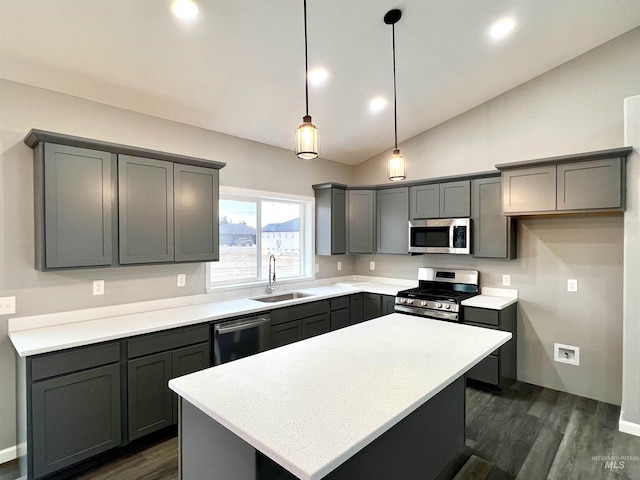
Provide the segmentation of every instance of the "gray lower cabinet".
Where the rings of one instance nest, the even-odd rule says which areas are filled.
[[[350,295],[350,322],[352,325],[364,321],[364,295],[365,294],[361,293]]]
[[[271,330],[271,344],[272,348],[275,348],[296,342],[302,339],[302,323],[300,319],[277,325],[272,325]]]
[[[331,329],[330,300],[323,300],[277,309],[270,312],[271,322],[271,347],[275,348],[320,334],[329,332]]]
[[[27,476],[31,479],[41,478],[118,446],[122,444],[121,413],[120,342],[112,342],[26,358],[27,423],[26,427],[27,457]]]
[[[219,260],[219,225],[218,212],[219,190],[219,170],[188,165],[173,164],[174,195],[175,262],[214,261]]]
[[[351,304],[349,296],[344,296],[331,299],[330,304],[331,313],[330,314],[330,328],[332,331],[351,325]]]
[[[376,234],[375,222],[376,218],[375,207],[376,190],[355,190],[348,190],[347,200],[348,204],[347,208],[348,214],[347,243],[348,253],[353,254],[371,254],[375,253],[375,232]]]
[[[485,309],[474,307],[464,307],[464,323],[481,327],[511,332],[513,337],[504,345],[483,360],[469,371],[466,376],[468,380],[479,382],[500,389],[506,388],[517,379],[517,304],[513,304],[502,310]]]
[[[346,186],[338,184],[321,184],[313,186],[315,192],[316,230],[316,255],[341,255],[347,253],[347,239]]]
[[[40,270],[112,265],[113,259],[113,234],[116,230],[112,224],[112,215],[115,205],[112,193],[115,189],[116,171],[115,155],[108,152],[42,142],[34,151],[36,256],[36,268]]]
[[[368,320],[392,313],[394,313],[395,296],[370,293],[365,293],[363,298],[364,304],[364,320]]]
[[[174,261],[174,231],[173,164],[169,162],[125,155],[120,155],[118,161],[119,229],[120,264],[162,263]]]
[[[491,258],[502,258],[515,259],[517,250],[516,241],[516,219],[502,215],[502,195],[501,190],[502,186],[501,177],[494,177],[475,179],[472,182],[473,200],[472,204],[473,236],[474,247],[473,252],[474,257]]]
[[[438,183],[414,186],[409,188],[410,211],[410,220],[434,218],[446,218],[469,217],[471,201],[470,196],[471,189],[469,180],[461,180],[461,181]]]
[[[167,385],[170,379],[206,368],[210,366],[209,324],[204,324],[165,331],[131,338],[127,340],[127,404],[129,441],[172,425],[177,421],[177,403],[175,397]]]
[[[327,311],[324,313],[311,317],[306,318],[302,320],[302,338],[305,339],[309,338],[329,332],[331,330],[330,315]]]
[[[409,204],[409,187],[401,187],[399,188],[384,189],[377,192],[377,204],[376,208],[377,220],[376,224],[377,228],[377,253],[384,254],[408,254],[408,226]]]

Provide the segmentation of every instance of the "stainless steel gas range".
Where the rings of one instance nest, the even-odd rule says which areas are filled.
[[[430,318],[459,322],[463,321],[462,314],[461,301],[479,294],[479,271],[463,270],[439,269],[424,267],[418,269],[419,286],[415,288],[399,291],[395,299],[395,311]]]

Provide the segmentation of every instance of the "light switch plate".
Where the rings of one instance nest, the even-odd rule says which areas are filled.
[[[0,315],[16,314],[16,296],[10,296],[8,297],[0,297]]]

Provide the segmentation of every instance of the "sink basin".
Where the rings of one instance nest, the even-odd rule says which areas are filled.
[[[260,297],[254,297],[249,299],[253,300],[266,303],[273,303],[291,300],[313,296],[313,294],[306,293],[297,291],[285,293],[276,294]]]

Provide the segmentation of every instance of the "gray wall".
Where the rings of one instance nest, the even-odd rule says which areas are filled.
[[[292,152],[241,139],[12,82],[0,80],[0,296],[16,295],[17,301],[17,316],[21,316],[205,293],[205,266],[200,264],[129,267],[41,273],[34,269],[34,230],[32,150],[23,143],[24,136],[32,128],[36,128],[225,162],[227,166],[219,172],[221,185],[313,196],[312,184],[330,181],[353,183],[353,168],[321,159],[310,162],[300,161]],[[15,444],[15,393],[14,352],[7,335],[7,321],[10,316],[0,316],[0,400],[0,451]],[[319,278],[336,275],[335,259],[318,257],[320,268]],[[92,296],[91,282],[95,279],[105,279],[105,296]],[[186,273],[187,287],[176,288],[176,273]],[[350,274],[351,263],[343,258],[343,273]],[[296,171],[296,181],[291,181],[286,172]]]
[[[511,287],[519,290],[519,378],[532,383],[620,405],[622,385],[623,217],[576,217],[525,218],[519,222],[519,258],[514,261],[485,261],[450,256],[394,257],[377,256],[358,259],[355,268],[357,274],[369,274],[369,260],[376,260],[376,275],[415,278],[416,267],[431,265],[478,268],[484,286],[501,287],[502,274],[511,274]],[[496,98],[401,144],[401,152],[407,160],[408,180],[491,170],[495,164],[623,146],[623,102],[625,97],[640,93],[640,27]],[[385,182],[386,152],[356,167],[358,181],[365,184]],[[581,350],[581,365],[577,367],[553,362],[553,342],[578,346]],[[578,279],[579,293],[570,294],[565,290],[568,277]]]

